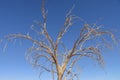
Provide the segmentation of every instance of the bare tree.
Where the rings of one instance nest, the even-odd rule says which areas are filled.
[[[86,57],[90,58],[96,61],[102,66],[104,65],[104,62],[101,51],[99,48],[100,46],[104,46],[103,45],[98,43],[99,44],[94,45],[92,44],[88,46],[85,46],[85,43],[86,45],[88,41],[91,41],[97,38],[99,38],[99,40],[106,41],[107,41],[105,36],[103,35],[109,35],[110,38],[114,40],[114,36],[111,32],[107,31],[101,30],[99,25],[95,24],[92,25],[90,24],[85,23],[79,33],[78,37],[75,41],[72,48],[68,50],[61,40],[65,34],[73,24],[74,19],[80,19],[80,18],[76,16],[71,14],[72,10],[71,8],[70,10],[66,16],[66,19],[63,26],[62,30],[59,32],[55,42],[49,34],[46,27],[48,26],[46,25],[47,19],[47,13],[44,7],[44,0],[42,0],[42,12],[43,22],[37,22],[37,25],[39,25],[40,31],[39,31],[33,27],[32,28],[39,36],[36,38],[34,38],[28,34],[10,34],[4,37],[9,41],[12,41],[18,38],[21,39],[25,39],[31,41],[33,44],[33,46],[28,49],[27,52],[27,56],[26,56],[28,60],[31,64],[40,68],[43,70],[44,70],[51,73],[53,77],[53,80],[55,79],[54,75],[57,75],[57,80],[73,80],[75,76],[78,80],[79,78],[76,72],[75,74],[72,70],[76,67],[75,65],[81,58]],[[60,47],[61,45],[62,49],[60,49]],[[61,50],[65,52],[60,52]],[[49,67],[46,65],[50,65],[50,67]],[[46,63],[43,61],[47,61]]]

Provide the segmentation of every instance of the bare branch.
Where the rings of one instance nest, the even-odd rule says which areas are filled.
[[[43,20],[44,20],[42,28],[43,28],[44,34],[46,38],[50,43],[50,44],[54,50],[54,43],[47,30],[46,29],[46,22],[47,12],[45,11],[44,4],[44,0],[42,0],[42,12]]]
[[[69,28],[72,26],[74,18],[75,19],[79,17],[72,15],[71,14],[71,9],[68,15],[67,14],[66,21],[64,23],[64,27],[59,33],[56,41],[55,46],[54,52],[56,53],[58,46],[58,45],[60,42],[60,41]]]
[[[47,15],[44,7],[44,0],[42,0],[42,8],[41,12],[42,10],[42,15],[44,22],[45,23],[46,23],[46,19]]]
[[[75,78],[77,78],[79,80],[78,75],[72,71],[75,66],[75,65],[81,58],[86,57],[92,59],[96,61],[102,66],[104,65],[104,61],[99,47],[97,42],[94,44],[92,40],[96,39],[97,38],[101,39],[105,42],[109,42],[105,39],[107,38],[103,35],[109,35],[109,36],[114,42],[115,44],[115,39],[113,34],[112,33],[108,31],[100,30],[101,26],[96,24],[97,22],[95,24],[91,25],[92,24],[88,24],[82,19],[72,14],[72,9],[73,11],[74,6],[72,7],[66,15],[65,22],[64,22],[62,30],[58,33],[58,35],[56,39],[56,41],[54,41],[50,35],[47,30],[47,12],[45,9],[44,0],[42,0],[42,7],[41,9],[42,13],[42,17],[43,21],[37,22],[37,26],[40,26],[40,30],[36,30],[38,29],[33,26],[31,28],[35,33],[39,34],[38,37],[39,38],[34,38],[27,33],[28,34],[10,34],[4,37],[8,42],[16,39],[25,39],[32,42],[33,46],[28,49],[26,56],[30,63],[34,66],[39,67],[46,71],[51,73],[54,80],[56,74],[58,79],[59,80],[63,80],[63,76],[64,78],[64,80],[69,79],[67,80],[72,80]],[[61,40],[65,34],[73,24],[73,22],[75,19],[79,19],[85,23],[79,33],[78,36],[74,42],[72,48],[68,50],[68,49],[61,41]],[[44,63],[40,60],[42,59],[47,61]],[[89,44],[88,41],[92,41],[93,44]],[[47,63],[51,66],[50,67],[46,65],[43,64]],[[100,47],[102,45],[101,43]],[[85,45],[88,44],[90,45]],[[5,47],[6,49],[6,46]]]

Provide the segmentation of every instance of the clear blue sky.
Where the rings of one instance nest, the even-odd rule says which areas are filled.
[[[65,16],[68,10],[72,7],[73,3],[75,4],[75,7],[73,11],[74,14],[81,17],[89,23],[93,23],[100,18],[104,18],[98,23],[103,25],[106,29],[117,29],[119,33],[120,25],[120,0],[46,0],[46,8],[48,11],[48,28],[47,26],[49,33],[53,36],[51,37],[56,36],[57,31],[58,32],[62,25],[65,19]],[[26,33],[30,31],[30,26],[33,24],[34,20],[41,20],[41,10],[40,12],[41,4],[41,0],[0,0],[0,38],[5,35],[11,33]],[[13,43],[8,44],[8,46],[5,52],[3,52],[3,44],[0,44],[0,80],[39,80],[38,76],[39,74],[40,73],[36,72],[26,60],[25,57],[25,53],[26,49],[30,46],[25,42],[24,41],[21,47],[18,43],[12,44]],[[105,67],[105,71],[99,68],[101,67],[98,66],[93,65],[95,64],[91,64],[87,61],[83,60],[81,75],[80,76],[81,80],[120,80],[120,52],[119,45],[112,50],[108,49],[103,53],[107,53],[103,56],[105,56],[106,65]],[[72,33],[69,33],[63,41],[68,45],[72,42],[67,42],[69,41],[65,40],[71,37],[74,38],[74,35],[79,27],[83,26],[78,23],[72,27]],[[48,74],[42,75],[43,80],[50,80]]]

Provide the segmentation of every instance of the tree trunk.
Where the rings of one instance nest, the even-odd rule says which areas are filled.
[[[56,80],[62,80],[64,72],[64,71],[61,66],[59,66],[57,67],[57,71],[58,79]]]
[[[58,80],[62,80],[62,74],[59,74],[58,76]]]
[[[58,66],[57,64],[57,70],[58,80],[62,80],[66,67],[67,63],[68,65],[69,59],[67,59],[65,63],[64,62],[62,66]]]

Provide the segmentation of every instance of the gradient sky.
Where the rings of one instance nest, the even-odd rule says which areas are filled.
[[[75,6],[75,7],[72,13],[82,18],[89,23],[93,23],[100,18],[102,18],[102,20],[98,23],[103,25],[105,29],[107,29],[111,30],[116,29],[119,33],[120,26],[120,0],[46,0],[46,8],[48,11],[48,25],[47,27],[50,34],[54,37],[61,27],[65,19],[65,15],[72,6],[74,2]],[[0,0],[0,38],[10,33],[26,33],[31,31],[29,27],[33,24],[34,20],[41,20],[41,10],[40,12],[41,6],[41,0]],[[22,46],[17,43],[11,44],[13,43],[9,43],[7,48],[4,52],[3,49],[4,45],[2,42],[0,45],[0,80],[39,80],[38,75],[40,74],[26,61],[25,56],[25,52],[29,45],[28,46],[26,42],[27,41],[23,42]],[[93,64],[95,63],[92,64],[85,60],[83,60],[82,69],[80,77],[81,79],[79,80],[120,80],[120,54],[119,43],[117,46],[112,49],[107,49],[104,51],[105,55],[104,56],[106,64],[105,69],[103,70],[98,66]],[[62,42],[67,42],[66,44],[69,46],[71,42],[65,39],[74,38],[73,34],[74,35],[81,25],[82,27],[81,23],[75,23],[77,24],[72,27],[72,33],[69,32],[69,33]],[[42,80],[51,80],[47,74],[43,74],[42,76]],[[118,35],[119,38],[119,34],[115,34]]]

